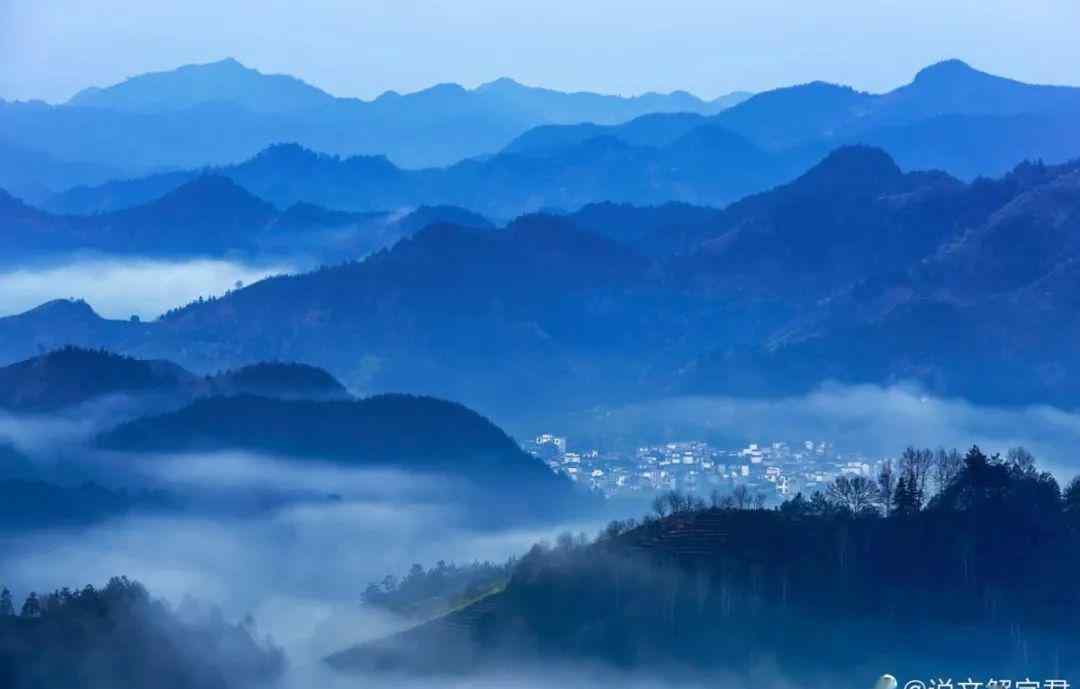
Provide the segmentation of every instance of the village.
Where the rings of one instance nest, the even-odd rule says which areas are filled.
[[[701,441],[683,441],[641,446],[631,451],[622,451],[573,447],[564,436],[544,433],[522,444],[526,451],[544,461],[550,469],[609,498],[642,496],[674,490],[703,496],[732,493],[737,486],[745,486],[749,495],[761,496],[765,504],[776,504],[800,492],[808,496],[827,487],[830,482],[842,475],[875,476],[882,460],[873,460],[856,453],[839,453],[829,441],[807,440],[795,443],[786,442],[752,443],[736,448],[723,448]]]

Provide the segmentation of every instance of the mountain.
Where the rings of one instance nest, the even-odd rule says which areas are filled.
[[[121,174],[119,170],[109,164],[85,163],[62,160],[0,139],[0,188],[5,189],[15,195],[35,203],[45,201],[57,193],[81,185],[100,184]]]
[[[1080,110],[1080,89],[1064,86],[1032,85],[982,72],[959,60],[953,59],[923,68],[911,83],[881,96],[874,107],[874,117],[880,121],[915,121],[944,115],[1011,116],[1034,113],[1073,114]]]
[[[337,156],[317,153],[299,144],[271,146],[242,163],[215,168],[216,173],[230,178],[281,208],[300,202],[358,212],[421,205],[454,205],[500,220],[535,211],[572,212],[586,205],[605,202],[657,205],[672,202],[717,207],[793,179],[840,146],[867,145],[884,149],[903,169],[938,169],[962,179],[1005,174],[1021,159],[1059,163],[1080,155],[1080,88],[1028,85],[982,73],[960,63],[950,62],[924,69],[910,84],[880,96],[820,82],[762,92],[721,113],[652,113],[617,125],[589,122],[535,127],[516,137],[497,154],[474,158],[444,168],[404,169],[382,156]],[[147,202],[178,181],[174,173],[89,188],[80,188],[55,196],[46,206],[57,211],[85,212]]]
[[[296,363],[266,362],[245,366],[210,376],[200,377],[171,362],[162,360],[142,360],[101,350],[84,349],[69,345],[29,359],[0,368],[0,409],[18,412],[45,412],[59,410],[111,395],[160,398],[164,401],[183,402],[202,396],[244,394],[283,399],[341,399],[349,397],[344,386],[323,369]]]
[[[48,302],[21,314],[0,318],[0,363],[16,363],[70,345],[91,349],[103,349],[132,354],[132,346],[154,329],[149,323],[103,319],[85,301],[73,299],[59,299]]]
[[[119,210],[78,215],[63,215],[38,210],[0,190],[0,217],[9,232],[0,241],[5,247],[9,261],[28,256],[68,253],[87,249],[104,253],[164,257],[218,256],[224,253],[238,253],[257,258],[284,257],[329,263],[361,257],[391,244],[429,224],[450,219],[467,226],[492,227],[489,221],[471,212],[448,206],[422,207],[407,211],[359,213],[333,210],[307,203],[294,203],[281,212],[224,175],[205,173],[182,178],[179,186],[152,200]],[[159,191],[157,184],[136,182],[131,189],[132,198]],[[121,194],[114,183],[102,191],[107,195]]]
[[[296,78],[285,75],[267,75],[246,67],[234,59],[230,58],[215,63],[184,66],[172,71],[142,74],[105,88],[90,88],[79,92],[68,101],[68,106],[140,113],[149,113],[187,110],[207,103],[228,102],[259,113],[286,113],[328,107],[334,103],[334,97]]]
[[[447,165],[468,158],[495,152],[532,126],[590,121],[609,125],[653,112],[682,112],[717,113],[742,98],[740,93],[707,102],[682,92],[625,97],[587,93],[566,93],[525,86],[506,78],[469,90],[455,84],[440,84],[408,95],[389,91],[370,101],[335,97],[291,76],[263,74],[229,58],[216,63],[184,66],[172,71],[135,76],[117,85],[83,90],[66,104],[52,105],[36,102],[0,103],[0,131],[31,150],[63,160],[79,160],[116,167],[129,177],[170,169],[227,164],[250,157],[271,144],[289,140],[342,156],[385,154],[397,164],[411,168]]]
[[[1074,404],[1080,395],[1071,373],[1080,363],[1068,344],[1080,331],[1080,312],[1072,296],[1079,281],[1075,224],[1080,204],[1075,165],[1022,164],[1004,177],[965,182],[941,172],[906,172],[881,149],[853,145],[838,149],[793,181],[718,210],[673,204],[644,207],[599,203],[568,215],[538,214],[521,218],[499,231],[437,224],[363,260],[304,274],[278,277],[170,312],[158,322],[141,325],[83,317],[79,327],[35,313],[0,320],[0,343],[25,358],[40,341],[54,347],[69,341],[108,347],[145,358],[168,358],[200,373],[260,360],[287,359],[313,362],[364,394],[399,391],[459,399],[516,427],[538,409],[580,410],[675,394],[786,395],[807,392],[826,380],[883,384],[914,380],[936,393],[984,402]]]
[[[25,361],[0,368],[0,407],[15,411],[34,412],[46,411],[77,404],[94,398],[117,394],[143,395],[148,394],[175,395],[194,386],[195,377],[174,364],[162,361],[143,361],[102,351],[66,347]]]
[[[326,371],[315,367],[296,363],[262,362],[223,372],[208,379],[210,392],[220,395],[249,395],[277,399],[307,399],[314,400],[349,398],[346,388]]]
[[[397,470],[418,475],[433,474],[468,483],[488,508],[496,508],[505,516],[534,519],[572,508],[575,497],[571,483],[519,448],[518,444],[484,417],[460,405],[432,398],[403,395],[381,395],[357,400],[339,401],[284,400],[243,395],[202,399],[178,411],[128,422],[100,436],[99,446],[116,451],[147,453],[241,449],[305,459],[336,462],[347,466]]]
[[[528,131],[505,150],[533,155],[547,155],[594,136],[607,135],[637,146],[662,147],[698,126],[714,126],[737,134],[763,150],[811,159],[844,144],[866,144],[882,147],[906,169],[941,169],[963,178],[1004,174],[1020,160],[1033,158],[1059,163],[1080,155],[1080,128],[1075,124],[1080,113],[1080,87],[1030,85],[981,72],[955,59],[924,68],[909,84],[883,94],[864,93],[845,86],[816,82],[762,92],[718,114],[690,116],[658,114],[612,127],[588,125],[547,126]]]
[[[960,396],[995,404],[1047,403],[1071,406],[1080,395],[1072,374],[1080,362],[1067,343],[1079,332],[1080,316],[1073,294],[1077,281],[1077,220],[1080,216],[1080,179],[1076,163],[1062,166],[1023,165],[1001,180],[983,180],[962,188],[952,205],[954,231],[918,261],[857,280],[824,300],[817,308],[789,324],[760,346],[740,354],[718,351],[705,358],[685,380],[690,389],[735,391],[754,394],[805,391],[826,379],[848,382],[889,382],[910,379],[941,395]]]
[[[574,210],[584,205],[606,201],[621,203],[660,204],[671,201],[715,206],[791,178],[821,157],[816,151],[781,154],[767,154],[734,133],[712,126],[676,136],[669,145],[659,148],[632,145],[612,136],[592,137],[545,156],[505,153],[440,169],[404,170],[382,157],[339,157],[317,153],[295,144],[276,145],[239,164],[213,169],[212,174],[226,177],[280,207],[303,203],[357,212],[419,206],[457,206],[491,218],[508,219],[526,213],[554,209]],[[148,202],[177,179],[176,173],[166,178],[162,176],[77,189],[55,197],[47,206],[58,211],[84,213]],[[195,178],[193,170],[180,179]]]

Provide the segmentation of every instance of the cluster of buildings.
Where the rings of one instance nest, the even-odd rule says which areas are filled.
[[[722,495],[732,492],[736,486],[745,485],[752,495],[763,494],[767,502],[774,504],[802,491],[806,496],[824,488],[837,477],[844,474],[875,476],[879,465],[858,455],[840,455],[829,442],[807,440],[799,443],[775,442],[768,444],[753,443],[740,448],[724,448],[697,441],[674,442],[639,447],[632,451],[573,448],[564,437],[545,433],[523,444],[526,450],[541,459],[554,471],[609,497],[623,497],[676,490],[708,497],[716,490]]]

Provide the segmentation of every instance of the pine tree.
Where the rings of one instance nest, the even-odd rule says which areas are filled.
[[[899,516],[909,516],[919,512],[919,497],[917,483],[909,473],[901,476],[897,482],[893,496],[893,514]]]
[[[0,617],[11,617],[15,615],[15,612],[10,591],[6,588],[3,588],[0,592]]]
[[[39,617],[42,611],[41,606],[36,593],[31,592],[24,602],[21,612],[21,616],[25,618]]]

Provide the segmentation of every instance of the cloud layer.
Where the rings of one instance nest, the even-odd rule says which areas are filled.
[[[255,266],[221,260],[164,261],[144,259],[97,258],[93,259],[74,259],[69,262],[13,268],[0,268],[0,316],[20,313],[52,299],[73,297],[85,299],[103,316],[111,318],[126,318],[136,314],[145,319],[154,318],[170,308],[183,305],[201,296],[219,295],[235,287],[238,280],[247,285],[273,274],[289,272],[290,266]]]

